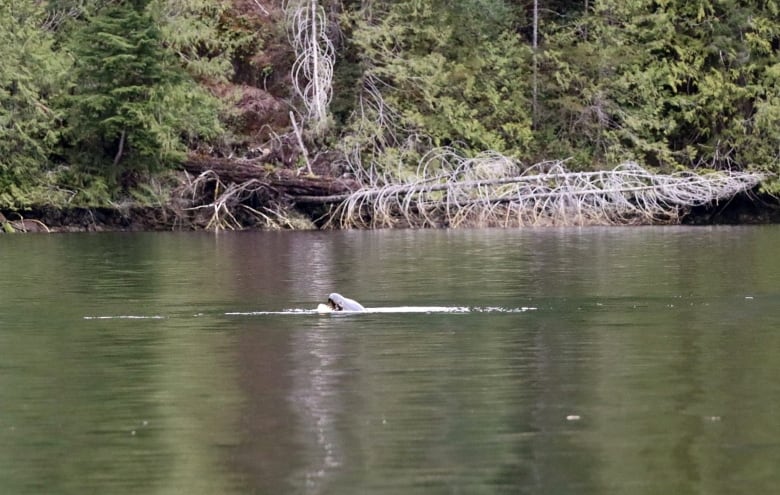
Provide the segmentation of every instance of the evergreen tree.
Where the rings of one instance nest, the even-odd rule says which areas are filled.
[[[541,135],[537,152],[542,157],[573,157],[571,165],[585,169],[602,167],[632,159],[644,162],[653,151],[654,133],[661,124],[654,110],[644,107],[645,103],[657,103],[663,87],[641,72],[647,63],[654,33],[649,33],[646,24],[645,0],[602,0],[594,3],[589,11],[575,13],[543,27],[545,32],[541,68],[541,108],[538,128]]]
[[[260,38],[261,34],[254,30],[245,18],[231,14],[232,3],[224,0],[151,0],[147,9],[154,13],[154,18],[158,21],[164,46],[175,54],[186,71],[198,81],[215,81],[224,82],[232,77],[234,70],[233,64],[238,51],[248,51],[252,54],[262,46]]]
[[[780,39],[778,10],[774,3],[710,2],[631,0],[597,0],[588,12],[561,20],[547,31],[544,60],[543,139],[546,146],[542,153],[575,156],[582,167],[609,166],[633,158],[649,165],[667,167],[776,167],[780,147],[777,135],[769,130],[778,124],[778,89],[772,77]]]
[[[101,10],[76,31],[70,46],[76,59],[73,93],[66,101],[70,142],[74,160],[113,181],[124,171],[155,171],[174,165],[183,158],[182,135],[213,134],[218,128],[215,105],[198,90],[162,45],[159,31],[152,17],[145,9],[146,1],[114,3]]]
[[[51,50],[52,41],[49,33],[40,29],[43,17],[40,7],[32,2],[16,2],[12,0],[0,0],[0,43],[3,47],[2,61],[0,65],[0,207],[23,207],[42,200],[42,175],[52,149],[58,138],[56,114],[48,101],[58,90],[66,68],[64,61],[55,57]]]
[[[757,2],[731,0],[720,2],[701,1],[697,6],[681,1],[671,2],[659,11],[674,19],[674,43],[690,62],[687,77],[681,78],[686,84],[678,84],[673,117],[675,124],[669,144],[674,149],[690,148],[688,165],[704,164],[720,168],[742,168],[752,166],[777,169],[780,156],[780,137],[775,130],[780,122],[780,94],[777,83],[778,64],[777,57],[780,46],[780,9],[775,1]]]
[[[373,4],[363,9],[353,31],[353,42],[361,54],[365,78],[382,81],[381,96],[398,120],[395,124],[408,131],[430,137],[434,146],[453,146],[467,152],[491,149],[518,156],[528,149],[532,138],[528,92],[530,51],[514,31],[514,9],[504,1],[458,0],[455,4],[438,0],[405,0]]]

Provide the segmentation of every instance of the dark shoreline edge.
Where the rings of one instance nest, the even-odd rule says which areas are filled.
[[[63,208],[45,206],[40,208],[20,211],[0,210],[0,234],[8,231],[23,232],[91,232],[113,231],[117,232],[194,231],[204,230],[191,222],[187,222],[169,208],[164,206],[144,206],[84,208],[83,207]],[[751,191],[737,195],[730,200],[694,207],[682,217],[681,225],[747,225],[776,224],[780,223],[780,198]],[[297,211],[311,220],[310,228],[315,228],[316,215],[321,215],[322,211],[302,210]],[[267,230],[249,224],[244,230]],[[12,226],[9,230],[5,224]]]
[[[780,223],[780,197],[753,191],[749,191],[737,195],[729,200],[712,203],[705,205],[694,207],[686,214],[681,223],[685,225],[747,225],[776,224]]]

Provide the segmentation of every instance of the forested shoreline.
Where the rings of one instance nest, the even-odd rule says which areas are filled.
[[[692,212],[715,211],[735,196],[748,203],[753,219],[776,220],[780,162],[780,7],[776,1],[590,0],[398,0],[56,0],[28,1],[0,0],[0,37],[5,49],[0,69],[0,210],[6,231],[52,222],[63,228],[266,228],[677,223]]]

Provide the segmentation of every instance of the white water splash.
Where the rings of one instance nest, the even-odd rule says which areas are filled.
[[[454,314],[477,313],[519,313],[538,310],[536,307],[518,307],[514,308],[496,307],[432,306],[407,306],[366,308],[360,312],[345,311],[334,311],[322,304],[315,309],[291,308],[278,311],[256,311],[224,312],[223,316],[256,316],[279,315],[328,315],[341,316],[367,314],[434,313],[449,313]],[[83,316],[83,320],[157,320],[168,319],[170,316],[158,315],[91,315]],[[197,317],[205,316],[202,312],[192,316]]]
[[[401,313],[479,313],[488,312],[511,313],[517,313],[537,310],[537,307],[520,307],[514,308],[492,307],[435,306],[408,306],[388,307],[366,308],[362,311],[334,311],[323,308],[321,304],[317,309],[311,309],[291,308],[278,311],[225,312],[225,316],[252,316],[275,315],[324,315],[328,314],[339,315],[352,315],[369,314],[390,313],[394,314]]]
[[[83,319],[88,320],[102,320],[125,319],[135,320],[150,319],[158,320],[161,319],[166,319],[166,316],[156,315],[105,315],[103,316],[84,316]]]

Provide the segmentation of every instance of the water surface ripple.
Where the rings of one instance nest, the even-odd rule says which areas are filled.
[[[145,493],[241,494],[634,493],[773,493],[780,484],[780,283],[780,227],[740,227],[262,233],[75,234],[0,237],[0,492],[11,494]],[[334,290],[359,301],[370,310],[356,315],[318,314],[314,309]]]

